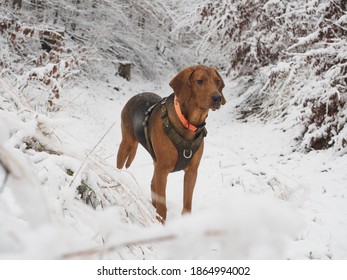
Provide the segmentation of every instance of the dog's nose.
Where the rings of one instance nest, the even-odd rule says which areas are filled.
[[[220,104],[221,103],[222,97],[219,95],[214,95],[213,97],[212,95],[212,100],[213,104]]]

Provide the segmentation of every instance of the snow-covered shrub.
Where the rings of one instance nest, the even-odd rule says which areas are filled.
[[[10,54],[0,58],[0,76],[5,79],[8,84],[19,91],[20,95],[24,95],[30,106],[41,111],[60,109],[58,100],[63,94],[63,88],[67,80],[78,76],[83,76],[89,79],[108,79],[115,74],[119,64],[125,61],[132,64],[133,76],[140,75],[149,79],[159,79],[164,69],[174,69],[173,72],[187,64],[191,56],[183,55],[180,51],[181,47],[168,36],[173,25],[172,15],[164,3],[157,1],[97,1],[51,0],[30,2],[24,1],[20,7],[12,5],[11,1],[0,3],[0,29],[2,44],[9,49]]]
[[[53,104],[59,99],[65,82],[70,78],[80,72],[80,66],[85,60],[85,53],[79,48],[71,49],[65,46],[64,36],[55,30],[43,29],[34,24],[23,23],[20,18],[14,17],[12,20],[5,17],[0,18],[0,33],[3,37],[3,43],[7,48],[7,52],[0,57],[0,63],[3,67],[0,73],[0,77],[4,79],[19,91],[21,95],[24,95],[30,107],[40,108],[40,110],[52,109]],[[43,33],[46,36],[43,42]],[[50,40],[49,47],[47,45]]]
[[[341,1],[326,1],[308,10],[314,15],[316,28],[311,30],[307,36],[299,37],[294,44],[287,48],[288,56],[285,71],[279,64],[270,71],[267,83],[263,90],[265,102],[262,107],[262,115],[266,114],[276,107],[278,115],[283,119],[291,119],[301,124],[301,132],[296,138],[304,150],[317,149],[325,149],[333,146],[338,150],[346,151],[347,141],[345,132],[347,109],[347,42],[346,38],[347,22],[347,14],[346,5]],[[282,106],[274,103],[281,97]]]
[[[198,8],[194,16],[187,20],[187,26],[183,26],[177,31],[181,33],[199,33],[201,40],[196,40],[193,44],[197,49],[198,53],[206,59],[210,63],[214,63],[218,62],[225,68],[229,68],[229,72],[236,69],[240,75],[246,75],[251,74],[256,70],[263,66],[270,65],[283,58],[286,57],[286,47],[292,43],[295,37],[307,34],[307,30],[311,22],[310,15],[303,12],[306,6],[302,7],[302,3],[297,3],[292,1],[264,0],[259,1],[255,0],[244,1],[236,0],[228,1],[221,0],[217,1],[207,1]],[[297,25],[298,19],[306,23],[299,28]]]
[[[19,258],[23,259],[98,258],[106,257],[114,259],[124,258],[129,259],[152,258],[151,246],[144,244],[121,245],[127,244],[133,235],[139,235],[143,228],[157,223],[154,209],[144,197],[136,184],[107,164],[92,151],[81,148],[77,140],[64,131],[64,121],[25,110],[17,110],[16,106],[0,86],[0,176],[0,215],[2,223],[0,230],[0,259],[8,259]],[[101,248],[95,254],[86,256],[77,252],[92,248]],[[122,244],[113,250],[103,251],[110,244]]]

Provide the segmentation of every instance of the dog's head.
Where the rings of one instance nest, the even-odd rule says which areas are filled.
[[[203,66],[192,66],[184,69],[180,72],[170,81],[170,85],[173,89],[180,103],[184,104],[192,102],[200,109],[205,111],[210,109],[215,110],[219,109],[221,105],[225,105],[226,101],[221,90],[225,87],[223,80],[215,68]]]

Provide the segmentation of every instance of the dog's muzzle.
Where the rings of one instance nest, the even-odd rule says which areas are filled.
[[[222,100],[222,96],[220,94],[216,94],[212,96],[211,105],[212,112],[213,111],[218,110],[220,108]]]

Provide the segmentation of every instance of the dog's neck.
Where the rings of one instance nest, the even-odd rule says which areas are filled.
[[[176,128],[178,128],[183,136],[188,140],[194,139],[195,135],[200,132],[205,125],[205,121],[207,117],[208,111],[203,111],[200,109],[195,107],[190,104],[182,105],[177,99],[174,95],[173,104],[175,115],[174,113],[175,117],[170,116],[170,121],[174,123]],[[189,110],[186,108],[189,107]]]
[[[177,116],[181,122],[184,127],[189,130],[193,132],[196,132],[198,129],[198,127],[189,121],[185,115],[182,112],[181,106],[176,96],[174,98],[174,108],[177,115]]]

